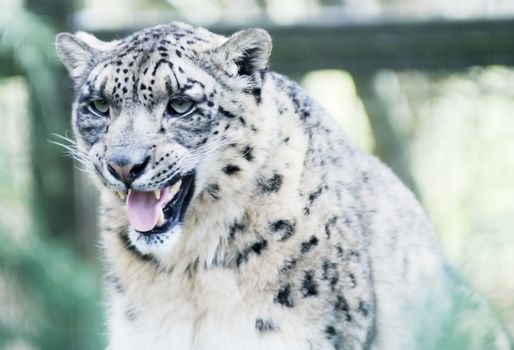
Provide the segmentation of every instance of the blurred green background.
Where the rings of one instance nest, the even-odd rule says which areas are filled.
[[[66,85],[66,75],[56,58],[53,47],[54,35],[60,31],[86,30],[105,38],[119,37],[144,26],[180,20],[203,26],[222,33],[229,33],[244,27],[257,26],[267,28],[275,39],[271,67],[294,78],[334,116],[357,146],[375,154],[392,167],[422,202],[437,229],[445,251],[455,268],[488,298],[510,332],[514,333],[514,42],[514,0],[244,0],[74,0],[0,0],[0,118],[2,129],[0,147],[0,337],[0,349],[15,350],[46,349],[100,349],[105,345],[104,320],[102,309],[102,268],[97,243],[95,190],[80,170],[53,141],[61,142],[57,135],[71,136],[69,121],[71,92]]]

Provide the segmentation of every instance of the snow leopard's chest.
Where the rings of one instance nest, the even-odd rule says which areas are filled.
[[[196,349],[200,350],[213,349],[233,350],[240,349],[308,349],[309,325],[290,318],[262,302],[260,293],[253,294],[248,291],[241,291],[237,284],[237,276],[226,271],[213,269],[194,282],[195,290],[190,290],[191,284],[185,282],[182,286],[157,283],[147,287],[145,298],[137,303],[130,302],[126,296],[120,296],[112,300],[113,314],[111,319],[113,330],[109,349],[146,349],[151,343],[151,348],[158,350],[181,349]]]

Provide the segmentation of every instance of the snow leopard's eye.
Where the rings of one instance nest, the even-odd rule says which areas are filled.
[[[109,105],[105,100],[99,99],[98,100],[94,100],[90,102],[88,106],[88,110],[95,115],[104,117],[109,115],[109,111],[110,109]]]
[[[177,97],[172,97],[168,103],[166,113],[171,117],[175,117],[182,116],[193,110],[195,104],[190,98],[183,96],[179,96]]]

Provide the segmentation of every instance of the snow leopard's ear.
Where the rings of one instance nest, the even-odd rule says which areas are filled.
[[[270,36],[265,30],[255,28],[241,31],[234,34],[221,46],[215,50],[218,61],[221,60],[220,64],[224,66],[229,65],[232,69],[228,72],[239,75],[252,75],[254,72],[263,70],[268,67],[268,61],[271,53],[272,45],[272,41]]]
[[[112,47],[112,43],[103,42],[92,35],[84,32],[79,32],[75,35],[68,33],[61,33],[57,35],[55,45],[57,55],[68,71],[71,79],[76,87],[79,82],[84,80],[90,71],[99,60],[104,52],[109,51]]]

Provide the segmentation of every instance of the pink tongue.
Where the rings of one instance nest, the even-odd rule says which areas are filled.
[[[168,192],[167,188],[161,191],[161,198],[157,200],[153,192],[141,192],[129,189],[126,204],[127,202],[127,213],[130,224],[135,230],[143,232],[152,230],[157,224],[159,213],[166,199]]]

